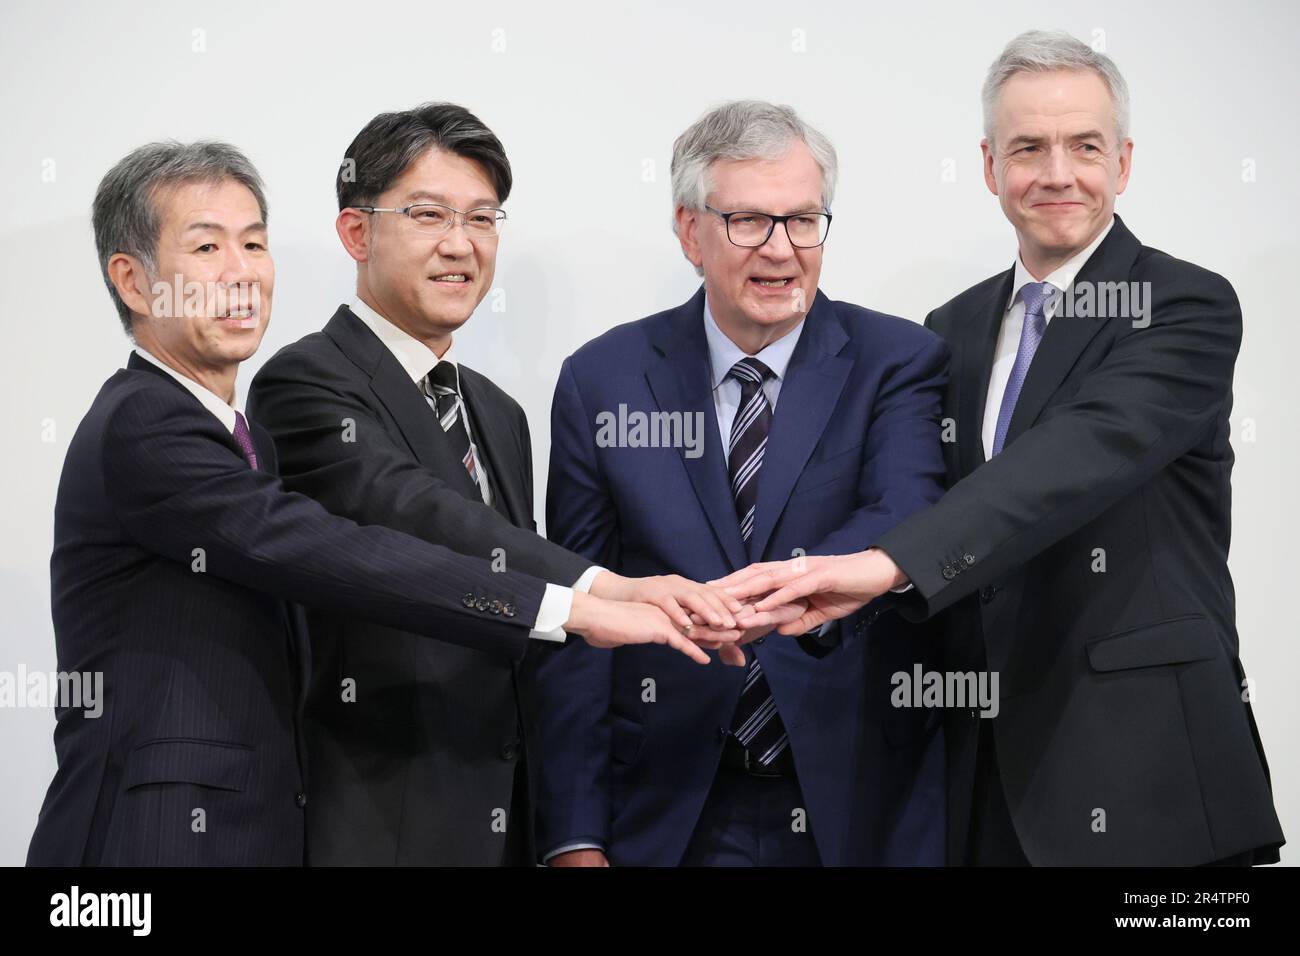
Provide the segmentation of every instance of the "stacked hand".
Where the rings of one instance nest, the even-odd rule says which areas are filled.
[[[710,584],[721,588],[736,600],[760,597],[750,612],[740,615],[738,626],[753,630],[776,628],[781,634],[794,635],[805,633],[827,622],[848,616],[878,596],[907,582],[907,578],[884,552],[874,549],[849,555],[800,557],[786,561],[757,563]],[[792,616],[792,607],[803,607],[798,616]]]
[[[564,629],[581,635],[592,646],[607,648],[636,643],[663,643],[703,664],[710,662],[705,650],[716,650],[723,662],[737,667],[747,664],[740,646],[770,631],[779,624],[797,618],[807,609],[803,602],[768,610],[761,619],[753,620],[753,609],[720,587],[698,583],[677,575],[630,578],[604,571],[596,577],[588,594],[575,593],[572,611]]]

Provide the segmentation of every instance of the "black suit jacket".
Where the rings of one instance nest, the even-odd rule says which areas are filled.
[[[53,620],[60,671],[103,672],[104,708],[97,718],[69,706],[56,710],[57,773],[48,791],[28,853],[31,865],[300,865],[304,858],[304,805],[310,806],[299,736],[299,696],[310,663],[297,601],[517,656],[525,649],[545,584],[528,576],[494,574],[488,565],[383,528],[365,528],[329,514],[309,498],[285,492],[277,476],[273,444],[264,429],[251,425],[261,470],[252,471],[231,434],[191,393],[160,369],[136,355],[106,382],[71,440],[56,501],[51,577]],[[509,602],[512,614],[492,613],[491,601]]]
[[[1023,850],[1032,864],[1201,864],[1259,848],[1258,861],[1276,860],[1283,837],[1273,806],[1266,762],[1243,687],[1229,568],[1232,374],[1243,328],[1237,296],[1224,278],[1140,244],[1119,219],[1077,276],[1076,283],[1149,282],[1150,319],[1056,317],[1050,322],[1024,382],[1002,453],[985,463],[980,432],[996,340],[1011,290],[1013,271],[986,280],[933,312],[926,321],[952,348],[953,362],[944,415],[955,422],[956,440],[945,446],[951,488],[941,502],[886,534],[878,543],[910,577],[917,591],[899,606],[914,617],[951,609],[951,670],[992,669],[1000,674],[1001,709],[993,724],[1002,785]],[[979,719],[966,709],[949,712],[950,860],[962,861]]]
[[[433,647],[417,636],[352,617],[325,614],[309,616],[314,663],[306,727],[315,787],[308,815],[309,858],[313,864],[492,864],[532,860],[528,838],[508,843],[500,825],[527,828],[528,814],[522,804],[510,815],[514,771],[523,751],[515,678],[517,657],[448,646]],[[286,485],[363,524],[384,525],[473,555],[503,558],[506,566],[569,587],[592,565],[534,533],[531,443],[525,416],[519,405],[489,380],[461,364],[460,379],[474,437],[492,481],[495,508],[486,505],[421,392],[386,346],[344,305],[323,329],[282,350],[261,369],[250,390],[250,412],[272,432]],[[338,686],[346,677],[356,681],[356,702],[342,701]],[[524,667],[519,690],[527,693]],[[353,441],[340,440],[346,426]]]

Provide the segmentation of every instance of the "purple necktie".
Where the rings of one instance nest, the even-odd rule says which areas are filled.
[[[236,420],[233,435],[248,462],[253,470],[258,470],[258,465],[256,453],[246,419],[239,411],[235,412]]]
[[[1002,450],[1017,401],[1035,353],[1041,341],[1046,325],[1044,307],[1056,290],[1051,283],[1029,283],[1021,289],[1021,298],[1025,306],[1024,319],[1017,354],[1003,395],[995,431],[991,453],[994,457]]]

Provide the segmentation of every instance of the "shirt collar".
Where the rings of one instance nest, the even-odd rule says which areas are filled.
[[[1115,221],[1113,215],[1111,221],[1088,246],[1050,273],[1043,281],[1050,283],[1058,290],[1063,293],[1069,290],[1078,274],[1096,249],[1112,229]],[[1015,261],[1015,270],[1012,293],[1007,305],[1008,310],[1013,306],[1024,286],[1037,281],[1024,265],[1018,252]]]
[[[193,380],[169,366],[138,345],[134,349],[135,353],[164,371],[188,390],[233,434],[236,424],[236,411],[243,415],[243,406],[236,397],[236,405],[232,407],[208,388]]]
[[[747,355],[719,327],[711,312],[706,295],[703,313],[712,377],[711,388],[715,390],[725,380],[732,367]],[[791,358],[802,332],[805,321],[801,322],[780,339],[771,343],[754,356],[765,364],[778,380],[783,380]]]
[[[353,298],[349,306],[353,312],[380,340],[390,351],[413,382],[420,383],[436,365],[442,362],[449,362],[458,369],[453,355],[454,342],[440,359],[423,343],[382,316],[358,297]]]

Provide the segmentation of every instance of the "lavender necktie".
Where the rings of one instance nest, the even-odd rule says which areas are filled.
[[[233,435],[249,464],[253,470],[258,470],[257,456],[246,419],[239,411],[235,412],[236,420]]]
[[[1029,283],[1021,289],[1021,298],[1025,306],[1024,319],[1017,354],[1002,398],[991,451],[992,456],[999,454],[1003,447],[1018,398],[1034,355],[1041,341],[1046,325],[1044,308],[1056,289],[1051,283]]]

